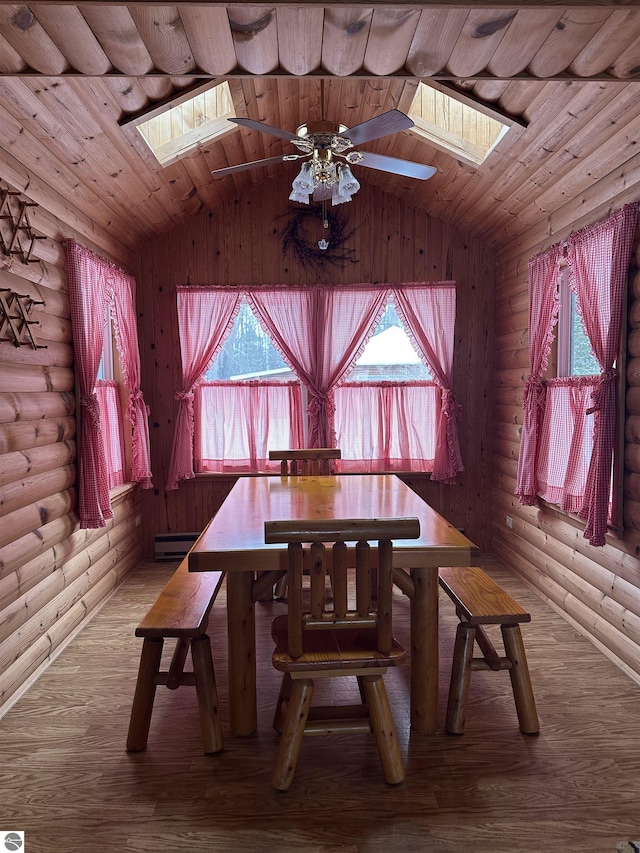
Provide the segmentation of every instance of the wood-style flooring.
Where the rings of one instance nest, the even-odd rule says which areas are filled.
[[[286,795],[272,789],[270,779],[278,742],[270,721],[279,678],[271,666],[270,619],[285,606],[278,602],[257,604],[259,731],[250,739],[230,736],[226,716],[226,645],[224,593],[212,609],[211,628],[226,747],[217,757],[202,754],[194,689],[158,689],[148,748],[145,753],[127,754],[125,741],[141,645],[134,628],[176,565],[150,562],[139,567],[18,703],[0,721],[0,830],[25,830],[25,853],[247,853],[257,851],[324,853],[538,853],[574,851],[613,853],[620,842],[640,839],[640,688],[494,560],[484,565],[534,616],[523,629],[541,725],[540,736],[524,736],[519,731],[507,673],[474,673],[465,735],[447,736],[443,726],[455,618],[450,601],[441,595],[441,727],[434,735],[411,735],[408,725],[408,667],[386,676],[407,769],[406,781],[394,789],[383,784],[375,743],[367,736],[341,736],[305,739],[293,787]],[[408,602],[401,598],[396,609],[397,635],[408,644]]]

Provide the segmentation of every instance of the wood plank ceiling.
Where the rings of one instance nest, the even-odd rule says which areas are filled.
[[[274,5],[183,2],[168,4],[102,2],[9,4],[0,0],[0,146],[34,175],[107,228],[126,245],[135,246],[150,235],[169,231],[179,220],[204,208],[214,209],[252,184],[263,182],[284,168],[294,176],[296,165],[285,163],[213,179],[211,170],[289,152],[290,143],[243,128],[162,169],[132,127],[120,127],[122,121],[208,79],[229,80],[237,114],[294,132],[304,121],[321,118],[320,79],[325,79],[325,116],[351,126],[395,107],[407,113],[418,81],[446,81],[527,124],[513,128],[479,169],[465,164],[406,131],[364,145],[362,149],[437,166],[437,174],[426,183],[362,167],[356,176],[498,246],[543,223],[605,175],[619,169],[632,187],[640,165],[637,143],[640,129],[640,8],[585,1],[569,7],[552,4],[488,2],[423,4],[319,5],[279,2]]]

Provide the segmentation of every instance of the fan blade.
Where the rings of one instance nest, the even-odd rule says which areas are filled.
[[[355,146],[413,127],[414,123],[411,119],[399,110],[391,110],[351,128],[339,135],[351,140]]]
[[[433,176],[437,171],[435,167],[382,155],[369,152],[358,152],[362,154],[362,159],[355,165],[368,167],[391,173],[422,180],[425,180]]]
[[[306,155],[293,155],[282,155],[232,166],[212,171],[212,175],[220,177],[259,167],[291,160],[296,160]]]
[[[230,118],[228,120],[245,127],[278,137],[287,141],[299,140],[300,137],[287,131],[267,125],[263,123],[249,119],[239,118]]]

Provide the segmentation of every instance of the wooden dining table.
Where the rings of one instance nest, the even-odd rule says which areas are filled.
[[[438,689],[438,566],[468,566],[478,562],[478,549],[467,537],[445,520],[395,474],[344,474],[335,476],[239,477],[221,507],[190,550],[189,571],[226,571],[227,588],[229,717],[231,733],[250,736],[257,728],[255,602],[272,586],[276,572],[286,569],[288,547],[284,544],[267,545],[264,541],[264,521],[315,519],[417,517],[420,522],[420,536],[416,539],[394,541],[394,581],[410,599],[411,665],[410,691],[411,725],[414,731],[432,733],[437,727]]]

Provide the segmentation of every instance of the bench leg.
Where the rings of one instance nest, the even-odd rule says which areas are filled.
[[[463,734],[465,722],[467,700],[471,675],[471,666],[473,655],[476,628],[462,622],[457,625],[446,717],[446,731],[452,734]]]
[[[370,720],[375,736],[382,764],[385,781],[390,785],[397,784],[403,781],[405,777],[405,771],[401,755],[394,723],[383,678],[380,674],[375,676],[358,676],[358,683],[366,698],[366,703],[369,710]]]
[[[183,677],[184,667],[189,649],[190,645],[190,640],[180,637],[177,641],[173,654],[169,670],[167,674],[166,687],[171,690],[177,689],[183,682]]]
[[[160,669],[163,646],[163,638],[144,638],[129,727],[126,747],[128,751],[142,751],[146,749],[156,689],[155,679]]]
[[[191,651],[196,683],[196,689],[205,754],[217,753],[223,749],[222,729],[219,714],[219,704],[209,636],[205,634],[192,640],[191,645]]]
[[[501,625],[506,657],[511,662],[510,673],[512,688],[521,731],[528,734],[535,734],[539,732],[539,724],[526,656],[520,626],[516,625]]]

